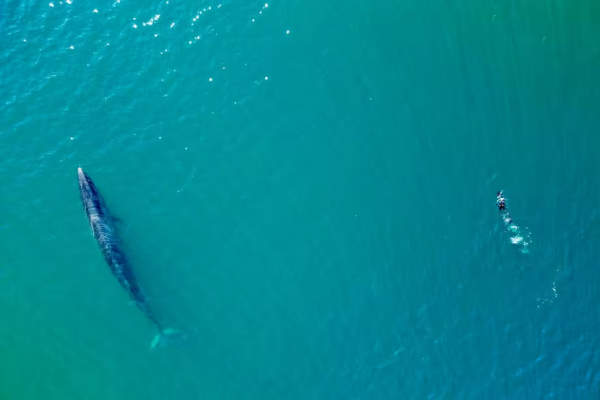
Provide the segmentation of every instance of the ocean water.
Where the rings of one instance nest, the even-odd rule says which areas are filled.
[[[463,1],[351,2],[138,0],[4,0],[0,5],[0,400],[143,399],[596,399],[600,397],[599,305],[600,191],[600,3],[591,0]],[[112,212],[119,217],[119,229],[135,271],[157,314],[171,327],[198,330],[193,337],[154,351],[148,347],[155,332],[112,277],[91,234],[79,200],[76,169],[80,166],[94,179]],[[495,206],[496,191],[503,189],[513,222],[532,236],[527,255],[512,240]]]

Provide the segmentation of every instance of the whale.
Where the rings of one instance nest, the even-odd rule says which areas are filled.
[[[90,176],[79,166],[78,171],[79,190],[84,211],[90,226],[92,235],[95,239],[112,274],[120,285],[126,292],[131,300],[151,323],[157,332],[151,343],[150,348],[163,346],[175,338],[183,338],[189,336],[191,332],[183,332],[170,328],[165,327],[156,315],[150,306],[148,299],[143,293],[137,281],[131,265],[125,253],[116,228],[116,218],[111,215],[102,196]]]

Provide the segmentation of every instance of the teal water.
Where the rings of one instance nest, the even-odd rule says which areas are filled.
[[[7,0],[0,5],[0,316],[0,399],[482,399],[598,399],[600,388],[598,261],[600,238],[599,203],[600,105],[600,3],[589,1],[468,1],[457,4],[443,0],[392,2],[219,2],[111,0],[33,1]],[[171,327],[198,330],[189,340],[150,352],[154,331],[109,273],[89,229],[79,200],[76,169],[80,166],[94,179],[119,223],[126,250],[157,314]],[[504,188],[513,221],[532,234],[529,255],[512,244],[494,205],[496,191]]]

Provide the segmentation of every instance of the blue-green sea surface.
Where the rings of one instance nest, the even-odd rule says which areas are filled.
[[[600,395],[600,261],[600,83],[600,2],[589,0],[474,1],[341,1],[43,0],[4,0],[0,8],[0,400],[229,399],[233,400],[400,399],[597,399]],[[158,316],[171,328],[198,330],[192,338],[152,351],[148,348],[155,332],[109,271],[92,236],[79,199],[76,168],[82,167],[95,181],[113,215],[134,271]],[[503,189],[512,221],[531,236],[528,255],[513,243],[495,205],[497,191]]]

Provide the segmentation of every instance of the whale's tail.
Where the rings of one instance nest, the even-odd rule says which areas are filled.
[[[179,340],[183,340],[188,338],[196,333],[196,329],[192,329],[187,331],[181,331],[170,328],[159,328],[158,332],[155,336],[151,343],[150,348],[153,349],[165,346],[174,341]]]

